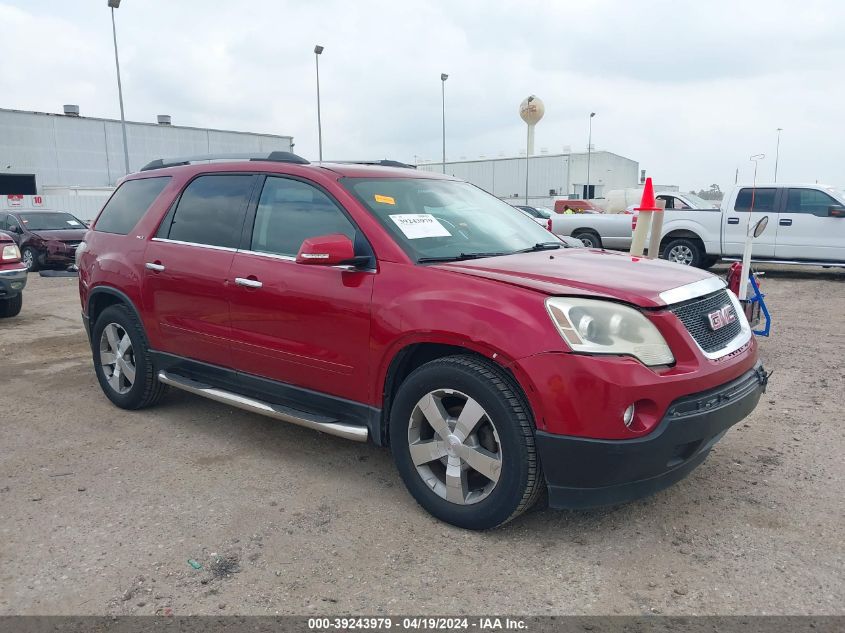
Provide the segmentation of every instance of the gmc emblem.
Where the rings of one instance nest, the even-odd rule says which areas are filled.
[[[732,306],[727,305],[715,311],[708,313],[707,316],[711,330],[716,331],[734,322],[737,318]]]

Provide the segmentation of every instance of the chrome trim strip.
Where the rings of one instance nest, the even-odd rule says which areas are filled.
[[[759,259],[752,257],[751,263],[768,264],[801,265],[831,267],[845,267],[845,261],[835,260],[795,260],[763,259]],[[742,261],[741,258],[733,257],[724,257],[722,261]]]
[[[22,273],[27,273],[28,269],[25,267],[21,267],[23,268],[0,271],[0,276],[16,276]]]
[[[238,249],[234,248],[189,242],[155,237],[150,241],[165,243],[198,247],[207,249],[231,252],[237,252]]]
[[[367,427],[351,425],[328,418],[321,420],[314,417],[306,417],[306,413],[289,408],[282,405],[271,404],[213,387],[181,376],[170,374],[165,371],[159,371],[158,379],[163,383],[203,397],[248,411],[256,413],[355,441],[366,442],[368,435]]]
[[[239,254],[245,254],[254,255],[267,258],[293,262],[297,261],[295,257],[278,254],[268,253],[259,251],[255,251],[247,249],[238,249],[235,251]]]
[[[725,281],[715,275],[707,278],[659,293],[660,298],[666,305],[670,305],[709,294],[722,289],[726,287]]]

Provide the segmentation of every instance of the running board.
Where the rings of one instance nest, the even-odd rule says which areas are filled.
[[[823,261],[801,260],[766,259],[760,258],[756,258],[752,256],[751,263],[754,264],[774,264],[797,265],[815,266],[824,267],[845,267],[845,262],[835,261]],[[722,260],[734,262],[735,261],[741,261],[741,258],[731,257],[723,257]]]
[[[269,403],[230,392],[165,371],[159,371],[158,380],[167,385],[219,402],[251,412],[256,413],[333,435],[360,442],[365,442],[368,437],[368,428],[361,426],[357,426],[340,422],[335,419],[307,413],[281,405]]]

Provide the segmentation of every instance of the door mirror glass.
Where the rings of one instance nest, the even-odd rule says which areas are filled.
[[[828,215],[831,217],[845,217],[845,207],[841,206],[830,206],[828,210]]]
[[[755,225],[753,231],[753,237],[756,238],[760,237],[766,229],[768,223],[769,217],[764,215]]]
[[[341,234],[330,234],[305,239],[302,244],[296,257],[296,262],[302,264],[332,266],[347,263],[351,263],[355,256],[353,244],[348,236]]]

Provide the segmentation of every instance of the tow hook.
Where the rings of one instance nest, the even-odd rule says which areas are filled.
[[[765,369],[761,366],[755,369],[758,380],[762,387],[764,394],[766,391],[770,376],[772,375],[774,370],[767,372],[766,373]]]

